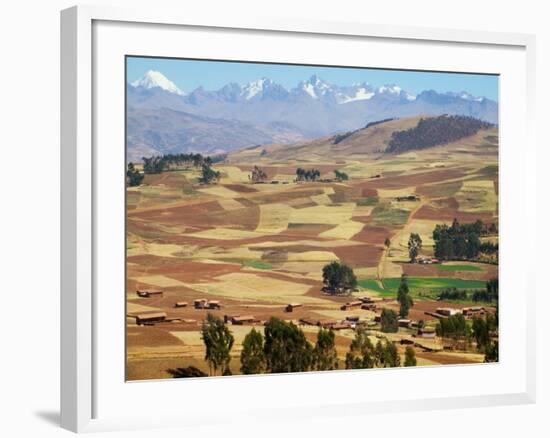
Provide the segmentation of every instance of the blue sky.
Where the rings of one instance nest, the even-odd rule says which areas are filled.
[[[247,63],[214,61],[203,61],[172,59],[127,57],[127,82],[131,82],[141,77],[147,70],[158,70],[185,92],[189,92],[200,86],[208,90],[216,90],[231,82],[242,84],[247,83],[262,77],[267,77],[289,89],[294,87],[297,83],[310,77],[314,74],[328,82],[343,86],[365,81],[374,86],[395,83],[410,93],[417,94],[424,90],[432,89],[441,92],[458,92],[465,91],[476,96],[482,96],[498,101],[498,76],[493,75],[387,70],[356,68],[301,66],[278,64]]]

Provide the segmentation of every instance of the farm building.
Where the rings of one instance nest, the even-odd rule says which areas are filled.
[[[361,307],[361,309],[366,310],[375,311],[376,309],[376,305],[373,303],[369,303],[367,304],[363,304]]]
[[[436,311],[437,314],[444,316],[451,316],[459,313],[461,312],[457,309],[449,308],[437,308]]]
[[[436,332],[434,328],[432,327],[427,327],[423,328],[420,328],[418,331],[418,337],[427,338],[433,338],[436,336]]]
[[[327,320],[319,321],[317,325],[321,326],[323,328],[328,328],[328,329],[332,328],[339,323],[337,320],[334,320],[331,319]]]
[[[440,263],[440,260],[436,258],[424,257],[420,257],[416,259],[416,262],[420,264],[436,264]]]
[[[409,319],[399,319],[398,322],[399,327],[409,328],[411,324],[411,320]]]
[[[289,303],[285,308],[285,312],[294,312],[292,311],[296,308],[302,307],[302,304],[300,303]]]
[[[365,304],[369,304],[374,303],[374,302],[373,298],[366,296],[362,297],[358,299],[363,302]]]
[[[485,308],[478,306],[474,306],[476,307],[467,307],[462,309],[462,314],[466,317],[481,316],[485,315]]]
[[[188,303],[183,301],[179,301],[174,304],[175,309],[176,308],[178,308],[187,307]]]
[[[197,309],[202,309],[206,308],[207,300],[205,299],[195,299],[193,303],[194,303],[194,308]]]
[[[167,315],[165,312],[155,311],[153,312],[146,312],[133,315],[136,320],[136,324],[140,325],[147,324],[151,324],[157,322],[161,322],[166,320]]]
[[[358,300],[356,301],[352,301],[345,304],[341,306],[341,310],[348,310],[353,308],[360,307],[363,303],[364,302]]]
[[[205,308],[210,309],[219,309],[221,308],[221,304],[220,301],[216,300],[209,300],[211,301],[207,301],[206,306]]]
[[[242,325],[246,323],[251,323],[255,322],[254,316],[250,315],[242,315],[238,316],[235,316],[231,318],[231,320],[232,324],[237,325]]]
[[[139,297],[146,298],[157,296],[161,296],[163,295],[163,291],[162,290],[150,289],[139,289],[135,292]]]

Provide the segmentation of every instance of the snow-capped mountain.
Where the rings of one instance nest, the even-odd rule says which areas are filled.
[[[315,75],[288,89],[268,78],[260,78],[245,84],[229,83],[216,90],[206,90],[200,86],[187,95],[160,72],[148,71],[144,77],[128,85],[127,90],[128,110],[132,112],[132,122],[128,134],[129,155],[131,159],[133,149],[163,152],[228,150],[269,142],[292,142],[356,129],[372,121],[418,115],[460,114],[475,117],[494,123],[498,122],[498,104],[488,98],[475,96],[467,92],[437,92],[429,89],[414,95],[396,84],[387,84],[376,87],[365,82],[345,86],[332,84]],[[162,110],[173,123],[168,124],[160,118],[151,120],[152,115]],[[208,132],[216,125],[217,135]],[[194,132],[192,136],[184,133]]]
[[[287,97],[289,93],[284,87],[276,83],[270,79],[264,77],[255,81],[249,83],[241,87],[241,91],[240,95],[247,101],[255,99],[264,99],[268,98],[277,99],[283,99]]]
[[[295,96],[307,96],[313,99],[320,99],[333,98],[338,88],[324,81],[316,75],[312,75],[308,80],[300,82],[295,88],[291,90],[291,94]]]
[[[365,83],[356,83],[349,87],[341,87],[338,96],[337,102],[340,104],[345,104],[351,102],[363,100],[368,100],[374,97],[376,93],[373,87],[369,83],[363,82]]]
[[[171,81],[167,78],[161,73],[153,70],[148,70],[144,76],[130,84],[135,87],[141,87],[147,89],[159,88],[172,93],[179,95],[184,95],[185,93],[181,90]]]

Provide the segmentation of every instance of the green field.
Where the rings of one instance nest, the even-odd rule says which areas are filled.
[[[263,269],[268,270],[273,268],[271,264],[264,262],[256,260],[246,260],[242,262],[243,266],[250,267],[257,269]]]
[[[471,265],[450,265],[438,264],[440,265],[435,265],[439,270],[448,271],[472,271],[479,272],[484,270],[479,267]]]
[[[372,279],[360,279],[362,280],[358,280],[358,285],[363,288],[375,291],[383,294],[387,292],[385,289],[381,288],[376,280]]]
[[[409,289],[412,297],[436,298],[438,292],[444,289],[452,288],[463,289],[485,289],[486,285],[486,281],[476,280],[469,280],[453,278],[427,277],[408,277],[408,283]],[[377,292],[380,296],[389,297],[397,296],[396,295],[401,279],[399,278],[382,279],[383,288],[380,287],[375,279],[362,279],[358,281],[360,287]]]

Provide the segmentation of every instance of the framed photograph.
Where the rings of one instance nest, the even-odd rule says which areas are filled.
[[[535,146],[532,133],[534,82],[534,37],[527,35],[272,19],[236,22],[171,12],[75,7],[62,12],[62,389],[62,426],[74,431],[194,425],[216,418],[219,423],[255,418],[267,423],[287,414],[294,418],[417,409],[433,409],[533,402],[535,397],[534,316],[535,273],[529,259],[536,234]]]

